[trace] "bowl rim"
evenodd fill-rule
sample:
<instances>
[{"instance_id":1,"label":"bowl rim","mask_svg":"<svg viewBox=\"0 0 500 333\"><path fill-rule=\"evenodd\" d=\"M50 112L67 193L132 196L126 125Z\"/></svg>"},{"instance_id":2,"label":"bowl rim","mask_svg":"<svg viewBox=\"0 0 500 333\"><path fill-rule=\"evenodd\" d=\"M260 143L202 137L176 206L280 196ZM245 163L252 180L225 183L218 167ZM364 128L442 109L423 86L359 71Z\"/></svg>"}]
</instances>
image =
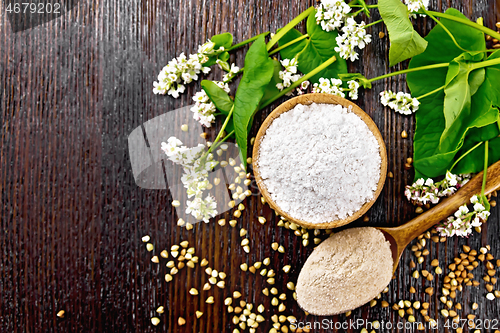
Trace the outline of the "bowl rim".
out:
<instances>
[{"instance_id":1,"label":"bowl rim","mask_svg":"<svg viewBox=\"0 0 500 333\"><path fill-rule=\"evenodd\" d=\"M381 134L377 126L370 116L354 103L344 98L335 95L319 93L311 93L298 96L290 99L284 102L274 109L266 118L260 127L258 132L255 138L252 155L252 166L255 179L258 187L262 195L268 204L282 216L289 221L310 229L327 229L336 228L350 223L362 216L369 210L378 198L384 186L387 174L387 153L385 143ZM376 190L372 199L364 204L361 208L352 215L343 219L320 223L314 223L301 220L292 217L281 209L271 197L260 174L259 165L258 166L260 145L267 129L275 119L284 113L289 111L298 104L309 105L314 103L319 104L337 104L347 108L361 118L366 124L375 137L378 143L381 157L380 173L380 177Z\"/></svg>"}]
</instances>

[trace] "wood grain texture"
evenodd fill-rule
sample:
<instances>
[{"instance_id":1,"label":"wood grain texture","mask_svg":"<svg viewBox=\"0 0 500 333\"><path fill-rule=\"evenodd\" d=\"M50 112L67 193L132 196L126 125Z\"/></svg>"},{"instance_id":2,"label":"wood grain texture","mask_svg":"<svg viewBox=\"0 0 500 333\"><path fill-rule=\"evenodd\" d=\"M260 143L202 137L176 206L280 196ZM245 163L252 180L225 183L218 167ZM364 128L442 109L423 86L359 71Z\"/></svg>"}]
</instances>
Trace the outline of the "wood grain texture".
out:
<instances>
[{"instance_id":1,"label":"wood grain texture","mask_svg":"<svg viewBox=\"0 0 500 333\"><path fill-rule=\"evenodd\" d=\"M144 190L135 185L128 153L127 137L137 126L166 112L192 103L191 98L200 88L198 83L191 85L179 100L152 94L152 83L166 62L181 52L194 53L198 44L215 34L230 30L238 42L264 31L275 31L315 2L292 0L288 1L144 0L111 0L95 2L80 1L70 13L30 30L13 33L4 11L0 15L0 179L2 211L0 221L0 332L231 332L235 327L222 302L233 290L239 290L247 302L266 305L266 321L258 328L266 332L271 328L270 316L277 311L260 291L268 285L261 276L239 271L241 262L253 263L269 256L276 272L289 263L293 268L288 275L278 272L275 285L283 292L287 281L294 281L313 246L305 248L291 231L276 226L278 219L269 207L261 204L258 195L250 197L236 228L200 223L190 231L176 226L177 216L170 206L171 194L165 190ZM399 137L403 129L413 136L414 120L383 108L378 101L378 93L384 89L407 90L403 76L376 83L371 91L361 92L358 105L371 116L380 129L388 149L388 170L394 173L394 179L388 179L380 197L367 214L369 223L358 221L353 225L396 226L415 216L414 209L403 196L404 186L412 181L412 171L403 169L406 158L412 155L412 140ZM164 280L166 266L153 264L141 241L144 234L150 235L158 252L185 239L197 248L197 255L210 261L210 266L228 274L225 290L214 288L200 298L188 295L189 287L201 288L207 279L201 268L182 270L169 285ZM500 257L498 205L481 233L466 239L453 238L443 243L428 242L430 254L419 268L431 271L430 259L438 258L443 268L459 253L464 243L475 249L490 243L494 255ZM438 319L439 293L430 297L424 294L425 287L442 285L442 276L431 282L411 278L410 260L416 260L411 251L406 251L388 293L382 297L391 304L402 299L431 301L429 315ZM382 25L371 27L373 42L366 47L362 61L350 65L350 72L359 71L370 77L405 68L407 63L388 68L388 38L378 39L379 30L388 33ZM429 8L440 11L453 6L472 19L482 16L486 26L493 27L500 17L498 0L434 1ZM459 312L462 318L469 313L472 302L478 303L477 317L484 319L498 318L500 302L485 300L484 281L479 288L467 287L456 297L465 310ZM378 306L355 309L350 318L404 322L395 311ZM293 314L300 320L319 321L323 319L304 315L288 292L286 314ZM246 254L239 244L241 226L249 231L251 254ZM152 327L150 320L159 304L166 307L159 326ZM265 117L281 100L255 116L254 136ZM430 19L418 18L414 24L425 35L433 25ZM276 241L286 247L285 255L272 251L269 245ZM231 56L231 61L243 66L242 51ZM215 304L208 305L203 301L207 295L214 295ZM269 222L263 226L256 222L257 216L264 216ZM222 73L214 69L208 79L219 79ZM473 272L478 280L484 272L484 265ZM177 323L179 315L189 322L181 328ZM196 309L205 313L198 321L194 316ZM55 315L60 310L66 311L63 320ZM410 294L409 286L415 287L417 293ZM329 318L344 321L345 316ZM209 130L213 138L217 128ZM371 20L380 18L375 12Z\"/></svg>"}]
</instances>

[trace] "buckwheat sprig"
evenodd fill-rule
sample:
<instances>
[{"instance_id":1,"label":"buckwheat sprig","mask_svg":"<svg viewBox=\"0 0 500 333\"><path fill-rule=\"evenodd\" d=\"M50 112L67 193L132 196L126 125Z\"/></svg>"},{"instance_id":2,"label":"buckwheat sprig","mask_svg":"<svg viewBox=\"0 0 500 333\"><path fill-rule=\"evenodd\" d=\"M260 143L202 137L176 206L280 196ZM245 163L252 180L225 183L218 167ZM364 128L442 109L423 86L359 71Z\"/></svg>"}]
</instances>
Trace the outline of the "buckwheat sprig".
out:
<instances>
[{"instance_id":1,"label":"buckwheat sprig","mask_svg":"<svg viewBox=\"0 0 500 333\"><path fill-rule=\"evenodd\" d=\"M453 216L448 217L448 219L436 227L441 236L445 236L450 237L456 235L462 237L468 237L472 232L472 227L480 227L482 223L486 222L490 214L489 210L481 203L477 195L474 195L470 200L471 204L473 204L473 210L469 211L467 204L460 206Z\"/></svg>"},{"instance_id":2,"label":"buckwheat sprig","mask_svg":"<svg viewBox=\"0 0 500 333\"><path fill-rule=\"evenodd\" d=\"M342 80L338 79L334 79L320 78L318 83L314 83L313 88L313 92L316 93L322 93L331 94L342 97L346 97L341 86L342 84Z\"/></svg>"},{"instance_id":3,"label":"buckwheat sprig","mask_svg":"<svg viewBox=\"0 0 500 333\"><path fill-rule=\"evenodd\" d=\"M296 58L291 59L285 59L280 61L285 70L279 71L279 78L283 81L275 86L281 91L286 88L290 87L293 83L299 80L303 76L300 74L298 74L297 66L298 62ZM287 96L291 95L294 91L291 91L286 94Z\"/></svg>"},{"instance_id":4,"label":"buckwheat sprig","mask_svg":"<svg viewBox=\"0 0 500 333\"><path fill-rule=\"evenodd\" d=\"M428 203L436 204L439 202L440 198L449 196L453 194L470 180L471 176L469 174L457 175L450 173L452 172L447 171L445 178L438 182L434 182L433 179L429 178L425 180L421 178L411 185L407 185L405 191L405 195L409 201L410 201L414 204L420 205L424 205Z\"/></svg>"},{"instance_id":5,"label":"buckwheat sprig","mask_svg":"<svg viewBox=\"0 0 500 333\"><path fill-rule=\"evenodd\" d=\"M349 98L351 98L353 100L357 100L358 98L358 90L360 86L360 84L355 80L349 80L351 81L347 81L349 94L348 92Z\"/></svg>"},{"instance_id":6,"label":"buckwheat sprig","mask_svg":"<svg viewBox=\"0 0 500 333\"><path fill-rule=\"evenodd\" d=\"M335 49L343 59L348 59L351 61L357 60L359 56L355 49L357 46L360 49L362 49L371 42L371 35L366 33L364 20L358 24L352 17L348 17L342 29L343 34L336 37L336 41L338 45Z\"/></svg>"},{"instance_id":7,"label":"buckwheat sprig","mask_svg":"<svg viewBox=\"0 0 500 333\"><path fill-rule=\"evenodd\" d=\"M200 45L196 54L191 54L187 57L183 52L177 57L169 61L167 65L161 70L158 76L158 81L153 82L153 92L156 94L168 94L175 98L185 91L185 85L197 80L198 80L200 73L208 74L211 68L203 65L208 61L208 55L214 52L214 43L209 40L206 44Z\"/></svg>"},{"instance_id":8,"label":"buckwheat sprig","mask_svg":"<svg viewBox=\"0 0 500 333\"><path fill-rule=\"evenodd\" d=\"M328 32L336 29L340 27L343 23L347 15L351 11L351 7L342 0L323 0L319 5L316 10L316 14L315 15L317 24L321 25L322 29Z\"/></svg>"},{"instance_id":9,"label":"buckwheat sprig","mask_svg":"<svg viewBox=\"0 0 500 333\"><path fill-rule=\"evenodd\" d=\"M208 194L203 200L203 192L209 188L208 172L216 166L218 162L214 161L212 153L205 156L206 146L200 143L197 147L190 148L183 146L181 141L174 137L170 137L167 141L162 143L162 149L171 161L183 167L183 173L181 181L187 190L188 199L194 197L194 199L186 201L186 214L190 214L198 220L202 220L207 223L210 218L217 215L217 204L214 198Z\"/></svg>"},{"instance_id":10,"label":"buckwheat sprig","mask_svg":"<svg viewBox=\"0 0 500 333\"><path fill-rule=\"evenodd\" d=\"M395 111L405 115L409 115L417 111L419 107L420 103L417 98L413 98L410 94L402 92L395 93L390 90L386 91L380 92L380 97L381 103L385 106L387 106Z\"/></svg>"},{"instance_id":11,"label":"buckwheat sprig","mask_svg":"<svg viewBox=\"0 0 500 333\"><path fill-rule=\"evenodd\" d=\"M210 99L203 89L196 93L193 99L196 103L190 110L194 113L193 118L199 122L204 126L208 128L212 126L210 125L215 122L215 114L217 110L216 107ZM226 92L229 93L230 91L229 87L227 83L218 81L214 81L214 83ZM237 71L240 70L236 66Z\"/></svg>"},{"instance_id":12,"label":"buckwheat sprig","mask_svg":"<svg viewBox=\"0 0 500 333\"><path fill-rule=\"evenodd\" d=\"M427 11L429 4L429 0L404 0L404 2L407 6L409 12L410 12L409 16L412 18L416 18L417 17L415 13L419 11L422 7L426 9ZM420 15L423 16L425 15Z\"/></svg>"}]
</instances>

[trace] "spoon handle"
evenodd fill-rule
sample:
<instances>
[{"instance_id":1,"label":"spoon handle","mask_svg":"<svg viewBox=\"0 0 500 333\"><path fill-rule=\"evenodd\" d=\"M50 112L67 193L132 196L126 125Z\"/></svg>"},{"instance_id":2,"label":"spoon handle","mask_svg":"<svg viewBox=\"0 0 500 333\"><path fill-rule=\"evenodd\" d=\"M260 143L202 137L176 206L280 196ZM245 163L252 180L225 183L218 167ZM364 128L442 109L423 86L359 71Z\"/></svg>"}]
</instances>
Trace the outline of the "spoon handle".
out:
<instances>
[{"instance_id":1,"label":"spoon handle","mask_svg":"<svg viewBox=\"0 0 500 333\"><path fill-rule=\"evenodd\" d=\"M468 203L471 197L476 194L480 194L482 185L483 171L470 180L468 183L458 190L455 194L450 197L445 199L439 204L405 224L391 229L398 233L405 245L406 245L416 237L421 234L440 221L445 219L455 213L462 204ZM487 171L487 180L485 190L486 195L491 193L500 187L500 160L489 167Z\"/></svg>"}]
</instances>

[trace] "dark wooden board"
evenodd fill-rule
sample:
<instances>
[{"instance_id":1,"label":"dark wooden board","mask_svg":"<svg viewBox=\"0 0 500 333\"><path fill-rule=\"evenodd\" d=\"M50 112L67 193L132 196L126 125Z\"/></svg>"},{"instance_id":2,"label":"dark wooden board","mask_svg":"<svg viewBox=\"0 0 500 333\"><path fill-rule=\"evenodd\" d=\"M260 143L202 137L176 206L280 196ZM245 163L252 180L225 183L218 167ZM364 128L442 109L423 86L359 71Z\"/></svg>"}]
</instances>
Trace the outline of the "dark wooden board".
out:
<instances>
[{"instance_id":1,"label":"dark wooden board","mask_svg":"<svg viewBox=\"0 0 500 333\"><path fill-rule=\"evenodd\" d=\"M165 1L110 0L95 2L80 1L69 13L37 27L13 34L4 10L0 16L0 179L2 211L0 219L0 332L232 332L234 327L222 301L234 290L239 290L247 302L266 305L265 321L258 329L267 332L271 326L270 298L260 292L266 286L263 277L240 271L239 266L244 261L251 263L269 256L276 270L289 263L293 267L289 275L278 272L276 287L285 292L284 282L295 280L312 247L304 248L291 231L275 226L278 220L270 208L261 204L259 196L249 198L237 228L200 223L191 232L177 226L168 190L143 190L135 184L129 157L127 137L136 127L170 110L191 104L191 97L199 89L199 83L191 84L180 99L152 94L152 83L166 62L181 52L195 52L197 46L214 34L230 31L238 42L264 31L275 31L311 5L314 1ZM412 181L412 170L404 170L405 159L412 155L412 140L399 137L404 128L411 137L414 131L414 118L400 115L381 107L377 94L384 89L406 90L403 76L376 83L371 91L361 92L358 104L375 120L388 147L389 168L395 179L388 179L380 198L369 212L369 223L358 221L354 225L400 225L414 216L414 209L403 196L404 186ZM186 239L197 248L197 255L210 261L210 266L227 273L226 288L196 297L187 294L190 287L201 288L207 279L201 268L185 269L168 285L164 280L166 266L153 264L140 238L149 234L158 251ZM461 245L468 244L475 249L490 243L494 256L500 256L498 205L483 232L466 239L451 238L446 243L430 244L430 254L420 269L431 269L429 259L438 258L443 266L459 253ZM424 293L425 287L442 285L442 277L429 283L411 278L410 260L415 259L411 251L407 251L387 294L382 297L391 304L402 299L432 301L430 316L437 318L438 295L429 298ZM377 38L384 26L371 27L373 42L366 47L361 60L350 65L350 72L359 71L370 77L405 68L407 63L388 68L388 38ZM431 1L431 8L438 11L454 6L472 20L482 16L486 26L491 27L500 19L500 4L492 0L455 1ZM470 313L471 302L478 301L480 308L475 312L481 320L498 318L500 303L483 298L486 292L483 281L478 288L467 287L456 297L463 305L462 317ZM394 310L368 305L354 311L350 318L404 322ZM300 320L320 322L323 318L303 315L288 291L286 314L294 314ZM252 249L249 255L242 251L238 231L241 227L248 228ZM159 326L153 327L149 321L160 304L166 307ZM433 25L427 18L415 20L418 31L425 35ZM271 110L271 106L256 116L252 134ZM269 248L274 241L286 246L286 254L278 254ZM243 52L239 50L230 60L243 65ZM216 304L208 305L203 301L207 295L214 295ZM187 319L187 324L180 328L176 322L179 315ZM264 227L256 222L260 214L269 221ZM222 74L215 69L207 78L216 80ZM193 316L196 310L205 312L199 320ZM60 309L66 311L63 319L55 316ZM480 279L485 267L480 266L476 278ZM417 289L415 295L408 292L411 285ZM345 321L344 315L328 319Z\"/></svg>"}]
</instances>

